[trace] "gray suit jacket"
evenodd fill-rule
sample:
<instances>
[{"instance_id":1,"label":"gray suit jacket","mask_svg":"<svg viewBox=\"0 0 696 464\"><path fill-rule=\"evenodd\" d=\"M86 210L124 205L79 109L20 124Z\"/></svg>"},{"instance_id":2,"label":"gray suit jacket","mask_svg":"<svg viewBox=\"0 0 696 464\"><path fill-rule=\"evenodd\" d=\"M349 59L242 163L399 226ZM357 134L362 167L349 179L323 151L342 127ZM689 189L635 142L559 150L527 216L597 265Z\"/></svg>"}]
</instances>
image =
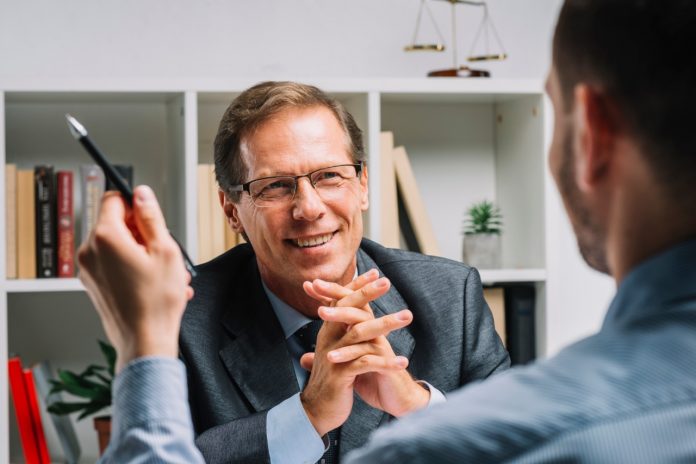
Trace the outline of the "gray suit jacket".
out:
<instances>
[{"instance_id":1,"label":"gray suit jacket","mask_svg":"<svg viewBox=\"0 0 696 464\"><path fill-rule=\"evenodd\" d=\"M180 339L181 355L187 369L190 405L199 448L208 462L269 462L266 434L266 415L268 410L300 391L282 330L263 290L253 249L248 245L241 245L197 268L199 275L193 282L195 297L190 301L183 318ZM395 352L410 359L409 370L414 378L426 380L443 392L449 392L475 379L482 379L509 366L509 358L495 331L491 314L482 296L481 282L476 270L454 261L386 248L364 239L358 252L358 269L360 274L375 267L392 281L391 291L371 304L377 317L409 307L415 318L410 327L392 333L388 338ZM386 414L369 406L356 397L352 413L341 428L341 455L365 443L370 432L388 419Z\"/></svg>"}]
</instances>

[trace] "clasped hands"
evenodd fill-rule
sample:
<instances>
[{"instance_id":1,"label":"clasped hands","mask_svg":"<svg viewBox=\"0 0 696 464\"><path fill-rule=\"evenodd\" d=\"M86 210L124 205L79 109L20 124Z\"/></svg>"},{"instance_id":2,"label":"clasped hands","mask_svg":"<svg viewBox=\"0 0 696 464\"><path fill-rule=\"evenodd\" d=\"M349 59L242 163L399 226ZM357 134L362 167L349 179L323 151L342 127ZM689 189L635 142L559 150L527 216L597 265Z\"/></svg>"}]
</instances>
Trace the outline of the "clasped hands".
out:
<instances>
[{"instance_id":1,"label":"clasped hands","mask_svg":"<svg viewBox=\"0 0 696 464\"><path fill-rule=\"evenodd\" d=\"M387 278L379 278L377 270L371 270L357 278L345 287L318 279L304 283L304 290L308 295L324 304L319 307L318 314L325 321L318 335L315 353L306 353L300 360L302 367L310 371L310 377L301 396L302 405L315 428L321 436L343 424L350 414L353 404L353 392L357 393L366 403L393 416L398 417L425 406L429 402L430 393L415 381L406 370L408 359L402 356L396 356L385 336L392 331L403 328L412 322L413 314L407 309L375 319L369 303L388 292L391 284Z\"/></svg>"}]
</instances>

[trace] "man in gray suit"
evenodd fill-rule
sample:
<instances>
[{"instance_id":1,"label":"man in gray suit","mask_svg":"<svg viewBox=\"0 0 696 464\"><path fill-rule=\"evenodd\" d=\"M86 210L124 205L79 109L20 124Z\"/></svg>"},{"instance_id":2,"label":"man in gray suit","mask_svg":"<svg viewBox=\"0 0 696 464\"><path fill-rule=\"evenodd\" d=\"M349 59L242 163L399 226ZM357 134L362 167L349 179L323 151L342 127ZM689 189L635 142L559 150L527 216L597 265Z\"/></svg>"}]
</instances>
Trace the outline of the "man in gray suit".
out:
<instances>
[{"instance_id":1,"label":"man in gray suit","mask_svg":"<svg viewBox=\"0 0 696 464\"><path fill-rule=\"evenodd\" d=\"M187 369L190 402L197 444L208 462L338 462L340 456L364 444L370 432L391 419L445 400L443 393L507 368L510 360L494 329L491 315L483 299L478 271L456 262L382 247L363 238L362 215L368 206L367 173L361 131L345 108L315 87L287 82L268 82L254 86L236 97L224 115L215 142L215 159L220 201L231 227L249 241L197 268L198 275L192 284L195 292L182 320L179 351Z\"/></svg>"},{"instance_id":2,"label":"man in gray suit","mask_svg":"<svg viewBox=\"0 0 696 464\"><path fill-rule=\"evenodd\" d=\"M594 268L612 275L619 288L599 332L565 349L549 361L509 372L449 396L446 407L435 406L375 432L367 446L349 457L351 463L513 462L520 463L649 463L696 462L696 134L693 116L696 100L696 3L690 0L565 0L555 33L553 64L546 86L555 110L555 130L548 160L585 259Z\"/></svg>"}]
</instances>

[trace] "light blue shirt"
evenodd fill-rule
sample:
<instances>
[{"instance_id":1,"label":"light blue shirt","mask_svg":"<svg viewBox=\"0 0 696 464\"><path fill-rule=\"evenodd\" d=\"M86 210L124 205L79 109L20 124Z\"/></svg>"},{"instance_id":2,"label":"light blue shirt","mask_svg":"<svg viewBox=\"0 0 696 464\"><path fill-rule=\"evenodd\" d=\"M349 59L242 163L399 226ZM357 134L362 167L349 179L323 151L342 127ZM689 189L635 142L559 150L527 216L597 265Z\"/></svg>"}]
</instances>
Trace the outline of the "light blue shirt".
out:
<instances>
[{"instance_id":1,"label":"light blue shirt","mask_svg":"<svg viewBox=\"0 0 696 464\"><path fill-rule=\"evenodd\" d=\"M148 357L137 359L129 363L115 378L113 386L113 405L112 428L110 443L99 463L174 463L189 464L204 463L203 457L195 445L193 429L187 397L187 389L185 367L179 359L160 357Z\"/></svg>"},{"instance_id":2,"label":"light blue shirt","mask_svg":"<svg viewBox=\"0 0 696 464\"><path fill-rule=\"evenodd\" d=\"M647 260L632 270L621 284L598 333L566 348L553 358L525 368L513 369L449 395L447 404L422 411L375 431L366 446L349 454L348 463L425 463L440 462L463 463L651 463L696 462L696 240L690 240Z\"/></svg>"},{"instance_id":3,"label":"light blue shirt","mask_svg":"<svg viewBox=\"0 0 696 464\"><path fill-rule=\"evenodd\" d=\"M300 393L297 393L269 410L266 421L268 445L271 462L304 463L314 463L320 459L326 448L323 440L309 420L300 401ZM284 333L299 386L303 389L309 377L308 372L302 368L299 361L304 351L298 340L294 335L296 331L311 321L311 320L281 300L263 284L264 289ZM445 395L427 382L423 382L431 392L428 406L445 401Z\"/></svg>"}]
</instances>

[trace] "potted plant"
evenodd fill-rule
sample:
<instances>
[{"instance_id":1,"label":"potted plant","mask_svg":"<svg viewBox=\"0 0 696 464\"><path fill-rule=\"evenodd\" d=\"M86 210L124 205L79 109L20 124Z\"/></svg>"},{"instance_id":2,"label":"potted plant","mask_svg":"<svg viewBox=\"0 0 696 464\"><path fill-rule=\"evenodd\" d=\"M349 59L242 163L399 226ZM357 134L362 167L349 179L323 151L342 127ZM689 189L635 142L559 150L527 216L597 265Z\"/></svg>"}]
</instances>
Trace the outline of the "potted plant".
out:
<instances>
[{"instance_id":1,"label":"potted plant","mask_svg":"<svg viewBox=\"0 0 696 464\"><path fill-rule=\"evenodd\" d=\"M86 399L86 401L72 402L54 402L48 409L52 414L63 415L79 412L78 421L109 407L112 403L112 382L115 374L116 352L112 345L99 340L99 345L106 362L106 366L90 365L82 372L78 374L68 370L58 370L58 380L51 380L52 388L50 393L65 392L77 397ZM99 440L100 456L104 452L109 442L111 426L111 416L100 416L94 418L94 426L97 431Z\"/></svg>"},{"instance_id":2,"label":"potted plant","mask_svg":"<svg viewBox=\"0 0 696 464\"><path fill-rule=\"evenodd\" d=\"M499 208L489 201L486 200L473 204L467 209L464 225L463 259L466 264L481 269L493 269L501 267L501 246L502 216Z\"/></svg>"}]
</instances>

